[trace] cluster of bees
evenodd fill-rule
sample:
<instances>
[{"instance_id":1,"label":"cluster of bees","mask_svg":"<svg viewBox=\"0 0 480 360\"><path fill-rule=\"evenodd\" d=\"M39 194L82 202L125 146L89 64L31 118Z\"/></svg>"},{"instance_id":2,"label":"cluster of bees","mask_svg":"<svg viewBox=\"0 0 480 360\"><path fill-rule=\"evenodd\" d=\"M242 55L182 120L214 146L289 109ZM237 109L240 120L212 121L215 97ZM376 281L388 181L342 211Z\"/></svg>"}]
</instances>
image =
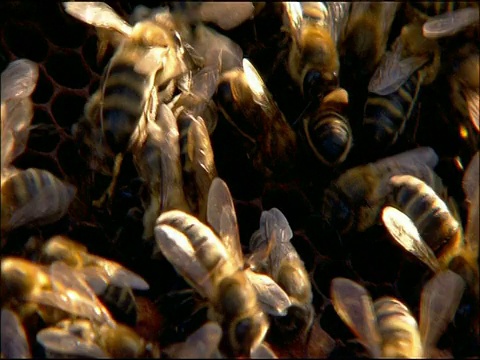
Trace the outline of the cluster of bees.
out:
<instances>
[{"instance_id":1,"label":"cluster of bees","mask_svg":"<svg viewBox=\"0 0 480 360\"><path fill-rule=\"evenodd\" d=\"M97 63L106 62L100 81L70 131L88 175L61 179L45 169L19 167L14 161L26 150L33 114L31 95L38 83L38 64L27 59L14 60L2 71L1 204L2 259L1 264L1 351L4 358L41 356L206 358L233 357L269 358L358 356L387 357L474 356L480 350L478 245L479 173L479 11L477 3L449 2L172 3L153 8L137 5L127 20L103 2L65 2L59 5L65 14L97 30ZM378 257L391 255L395 275L408 281L408 289L400 290L400 279L380 290L356 263L358 248L367 249ZM86 238L74 236L73 227L95 220L112 240L112 251L97 251ZM330 255L350 268L319 277L316 271ZM257 210L250 230L237 211L243 205ZM311 263L299 237L319 256ZM374 260L363 268L382 274L383 268ZM53 225L68 218L68 230L59 233ZM21 234L29 234L28 241L20 242ZM41 229L40 236L32 235L32 229ZM373 248L388 248L386 255ZM293 196L293 206L284 199Z\"/></svg>"}]
</instances>

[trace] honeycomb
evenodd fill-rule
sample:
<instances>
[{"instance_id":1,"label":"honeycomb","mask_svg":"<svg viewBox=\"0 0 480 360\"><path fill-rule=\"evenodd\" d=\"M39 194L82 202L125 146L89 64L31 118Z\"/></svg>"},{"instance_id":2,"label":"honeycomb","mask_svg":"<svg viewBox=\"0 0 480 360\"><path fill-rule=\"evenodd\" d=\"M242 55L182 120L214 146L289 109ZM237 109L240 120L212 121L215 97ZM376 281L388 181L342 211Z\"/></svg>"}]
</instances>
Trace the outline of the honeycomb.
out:
<instances>
[{"instance_id":1,"label":"honeycomb","mask_svg":"<svg viewBox=\"0 0 480 360\"><path fill-rule=\"evenodd\" d=\"M194 305L188 295L186 300L176 292L188 287L184 281L164 259L152 257L152 246L141 242L141 213L130 210L141 205L138 194L141 182L128 155L123 164L113 213L91 210L91 200L102 193L109 179L89 179L87 166L73 140L71 127L82 117L85 102L98 87L100 77L114 49L109 50L101 62L97 63L97 39L95 29L66 15L61 7L61 3L9 1L0 4L0 71L4 70L9 62L19 58L27 58L39 64L39 81L33 94L34 116L26 151L15 160L14 166L23 169L34 167L45 169L77 186L79 194L70 209L68 217L41 229L18 229L10 233L2 254L25 256L27 242L33 235L45 239L60 233L85 244L91 252L117 261L143 276L152 288L140 297L144 313L161 313L162 321L155 316L142 317L141 334L158 333L162 344L180 341L204 321L205 313L197 312L193 315ZM336 174L309 174L308 181L302 181L303 169L292 179L282 183L264 182L241 150L241 145L236 138L229 135L227 127L221 121L211 138L219 174L228 184L234 198L241 238L245 248L251 234L257 229L261 211L276 207L284 213L294 232L292 243L299 253L311 277L318 323L338 344L331 357L364 356L364 350L353 341L354 336L337 315L329 299L331 279L339 276L360 280L375 298L385 295L401 297L417 316L421 288L429 271L412 257L393 245L380 228L375 227L361 235L342 238L332 230L317 227L321 216L316 212L313 200ZM228 35L244 49L244 55L256 64L266 83L287 118L297 118L302 102L290 81L275 72L278 55L287 49L279 18L268 13L255 18L256 29L250 22L230 31ZM455 357L479 356L480 342L470 328L470 318L475 312L469 299L463 299L454 321L440 339L439 348L451 350ZM461 173L446 161L439 166L438 172L460 203L463 195L460 191ZM442 148L443 138L438 137L432 142L438 152L447 157L460 153L463 145L457 142L447 149ZM138 4L131 1L110 2L116 12L126 18ZM278 348L278 352L286 356L302 356L292 350ZM436 106L426 100L422 111L430 111ZM157 8L158 3L146 1L143 5ZM272 51L270 44L277 44L280 50ZM419 137L426 136L420 128Z\"/></svg>"}]
</instances>

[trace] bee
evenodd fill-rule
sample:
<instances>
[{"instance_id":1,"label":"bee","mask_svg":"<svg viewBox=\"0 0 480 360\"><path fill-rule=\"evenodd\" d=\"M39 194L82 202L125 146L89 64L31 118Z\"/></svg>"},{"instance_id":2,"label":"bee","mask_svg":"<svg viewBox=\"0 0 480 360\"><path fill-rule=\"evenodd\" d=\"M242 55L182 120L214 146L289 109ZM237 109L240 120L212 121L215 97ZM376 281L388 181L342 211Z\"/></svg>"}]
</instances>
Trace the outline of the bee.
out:
<instances>
[{"instance_id":1,"label":"bee","mask_svg":"<svg viewBox=\"0 0 480 360\"><path fill-rule=\"evenodd\" d=\"M397 142L399 135L403 134L406 124L415 108L422 86L429 84L435 79L440 67L440 50L438 44L435 40L425 38L422 34L422 27L418 24L408 24L402 28L401 33L393 45L391 51L387 53L373 75L368 86L368 95L364 110L363 127L364 141L375 155L379 151L384 151Z\"/></svg>"},{"instance_id":2,"label":"bee","mask_svg":"<svg viewBox=\"0 0 480 360\"><path fill-rule=\"evenodd\" d=\"M303 119L303 132L310 149L318 160L328 166L337 166L345 160L352 146L352 132L348 118L345 116L348 105L348 94L343 88L337 88L324 97L318 109L316 109L308 116Z\"/></svg>"},{"instance_id":3,"label":"bee","mask_svg":"<svg viewBox=\"0 0 480 360\"><path fill-rule=\"evenodd\" d=\"M48 355L52 357L59 356L72 356L98 358L117 357L142 358L159 358L160 352L157 344L146 341L127 326L116 323L112 325L104 324L98 324L86 319L65 319L58 323L54 326L46 328L38 332L36 336L36 341L44 347Z\"/></svg>"},{"instance_id":4,"label":"bee","mask_svg":"<svg viewBox=\"0 0 480 360\"><path fill-rule=\"evenodd\" d=\"M24 327L16 313L8 308L2 308L1 313L1 357L8 359L32 358L30 347Z\"/></svg>"},{"instance_id":5,"label":"bee","mask_svg":"<svg viewBox=\"0 0 480 360\"><path fill-rule=\"evenodd\" d=\"M341 60L341 67L346 66L349 70L347 75L344 70L341 75L354 76L359 72L362 74L361 78L370 78L380 61L385 52L390 31L392 24L400 3L390 2L353 2L350 8L348 19L345 29L340 39L340 48L339 52Z\"/></svg>"},{"instance_id":6,"label":"bee","mask_svg":"<svg viewBox=\"0 0 480 360\"><path fill-rule=\"evenodd\" d=\"M8 168L13 160L25 150L28 137L30 124L33 117L33 103L30 97L36 87L38 78L38 65L30 60L24 59L17 59L9 64L5 70L1 73L1 160L2 182Z\"/></svg>"},{"instance_id":7,"label":"bee","mask_svg":"<svg viewBox=\"0 0 480 360\"><path fill-rule=\"evenodd\" d=\"M52 324L66 317L70 314L91 319L100 323L112 324L113 320L108 311L99 300L90 287L77 272L61 261L55 262L48 267L36 264L20 258L12 257L2 258L1 265L1 276L2 306L6 306L16 311L20 318L26 318L37 312L47 324Z\"/></svg>"},{"instance_id":8,"label":"bee","mask_svg":"<svg viewBox=\"0 0 480 360\"><path fill-rule=\"evenodd\" d=\"M442 16L449 19L450 24L449 27L459 27L458 22L458 16L462 19L470 18L475 15L468 10L477 6L475 2L467 1L444 1L434 2L422 1L418 2L414 1L408 1L406 8L406 13L409 19L425 23L435 19L440 19L443 17L437 18L437 16ZM462 9L459 15L451 15ZM442 27L447 26L444 23ZM467 9L467 13L463 11Z\"/></svg>"},{"instance_id":9,"label":"bee","mask_svg":"<svg viewBox=\"0 0 480 360\"><path fill-rule=\"evenodd\" d=\"M26 225L42 225L52 223L60 219L66 214L73 199L76 193L76 188L72 185L62 181L45 169L30 168L26 170L12 170L6 178L2 177L1 192L1 226L2 232Z\"/></svg>"},{"instance_id":10,"label":"bee","mask_svg":"<svg viewBox=\"0 0 480 360\"><path fill-rule=\"evenodd\" d=\"M249 356L261 343L270 325L263 309L279 315L286 313L286 309L290 304L287 295L269 277L246 270L242 255L233 203L225 183L216 177L212 183L208 198L207 217L208 221L218 234L220 238L207 226L194 217L176 210L163 213L158 219L155 234L157 244L164 255L195 290L210 302L209 318L223 326L223 338L227 351L236 355Z\"/></svg>"},{"instance_id":11,"label":"bee","mask_svg":"<svg viewBox=\"0 0 480 360\"><path fill-rule=\"evenodd\" d=\"M260 220L260 229L255 232L250 239L251 263L255 271L265 272L284 290L289 297L292 305L289 307L287 317L278 319L280 323L289 322L284 327L284 331L289 334L287 342L298 336L306 336L313 322L314 312L312 302L313 296L309 276L301 259L290 241L293 236L292 231L285 216L277 208L273 208L268 211L263 211Z\"/></svg>"},{"instance_id":12,"label":"bee","mask_svg":"<svg viewBox=\"0 0 480 360\"><path fill-rule=\"evenodd\" d=\"M388 181L392 175L408 174L413 175L433 186L439 180L432 170L438 162L438 157L433 149L428 147L421 147L370 163L352 168L343 173L328 186L323 195L322 213L326 222L342 235L355 231L362 232L374 225L379 219L380 213L390 191Z\"/></svg>"},{"instance_id":13,"label":"bee","mask_svg":"<svg viewBox=\"0 0 480 360\"><path fill-rule=\"evenodd\" d=\"M437 15L430 18L423 24L422 28L424 37L435 39L448 36L452 36L461 31L465 31L470 26L475 24L478 29L479 14L478 5L475 7L471 4L462 3L460 2L455 10L439 13Z\"/></svg>"},{"instance_id":14,"label":"bee","mask_svg":"<svg viewBox=\"0 0 480 360\"><path fill-rule=\"evenodd\" d=\"M380 298L372 302L371 296L363 286L351 280L344 278L336 278L331 281L331 297L333 305L337 313L353 332L372 357L418 358L428 356L434 349L439 339L449 322L453 319L463 293L465 285L461 277L448 270L437 274L424 285L420 301L420 314L419 325L407 307L399 300L388 296Z\"/></svg>"},{"instance_id":15,"label":"bee","mask_svg":"<svg viewBox=\"0 0 480 360\"><path fill-rule=\"evenodd\" d=\"M123 318L132 319L132 324L136 323L137 309L135 298L131 289L140 290L148 290L149 286L144 279L117 263L89 253L84 245L75 242L64 236L59 235L51 238L44 244L41 251L40 260L46 264L50 264L56 261L62 261L80 274L96 294L107 304L114 308L118 308Z\"/></svg>"},{"instance_id":16,"label":"bee","mask_svg":"<svg viewBox=\"0 0 480 360\"><path fill-rule=\"evenodd\" d=\"M287 122L265 85L262 79L248 59L243 59L243 69L237 69L229 71L221 76L216 95L217 106L225 118L245 140L245 145L255 168L264 173L267 177L277 173L282 174L292 167L296 152L296 137L294 132Z\"/></svg>"},{"instance_id":17,"label":"bee","mask_svg":"<svg viewBox=\"0 0 480 360\"><path fill-rule=\"evenodd\" d=\"M400 210L390 206L384 208L382 214L382 220L393 239L405 249L414 255L428 266L432 271L437 272L443 269L450 268L460 274L474 294L478 300L478 285L479 279L478 260L478 240L475 236L474 221L469 218L467 233L463 235L461 226L448 210L446 205L435 192L421 181L412 177L396 176L389 179L393 186L394 203ZM465 184L470 181L467 196L475 195L475 186L470 179L478 180L478 172L475 174L475 165L478 171L478 152L472 163L471 168L465 174ZM469 210L474 216L476 211L474 207ZM473 205L478 200L472 199Z\"/></svg>"},{"instance_id":18,"label":"bee","mask_svg":"<svg viewBox=\"0 0 480 360\"><path fill-rule=\"evenodd\" d=\"M345 2L311 2L307 3L291 2L284 2L285 13L284 22L291 34L292 40L288 60L288 71L293 80L301 87L303 96L307 99L320 99L338 86L340 65L337 47L337 43L346 24L351 3Z\"/></svg>"},{"instance_id":19,"label":"bee","mask_svg":"<svg viewBox=\"0 0 480 360\"><path fill-rule=\"evenodd\" d=\"M129 150L142 134L148 118L154 118L159 101L165 101L173 95L173 79L188 71L181 57L184 51L180 38L168 16L157 14L155 18L138 22L132 27L118 15L106 3L92 2L81 3L65 2L64 6L67 13L78 19L99 29L100 40L113 42L117 49L107 66L101 80L99 89L94 93L85 106L86 121L95 129L100 129L102 134L95 134L94 143L99 137L101 141L93 150L92 157L102 163L104 157L114 154L115 158L112 181L104 197L94 204L101 205L108 195L111 198L124 153ZM81 143L82 132L76 136ZM106 151L103 142L109 147ZM159 88L160 94L156 95Z\"/></svg>"}]
</instances>

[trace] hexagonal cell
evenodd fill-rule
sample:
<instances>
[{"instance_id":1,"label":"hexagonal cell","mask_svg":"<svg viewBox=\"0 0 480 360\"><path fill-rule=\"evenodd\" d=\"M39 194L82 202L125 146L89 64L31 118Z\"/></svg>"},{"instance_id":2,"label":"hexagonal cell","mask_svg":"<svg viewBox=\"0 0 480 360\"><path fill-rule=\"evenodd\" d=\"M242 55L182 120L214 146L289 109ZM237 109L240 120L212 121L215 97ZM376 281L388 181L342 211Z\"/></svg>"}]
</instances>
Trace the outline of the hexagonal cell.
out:
<instances>
[{"instance_id":1,"label":"hexagonal cell","mask_svg":"<svg viewBox=\"0 0 480 360\"><path fill-rule=\"evenodd\" d=\"M4 37L6 44L11 52L20 58L27 58L36 62L40 62L44 60L48 53L48 44L41 32L37 27L30 23L16 23L8 22L5 26L4 33Z\"/></svg>"},{"instance_id":2,"label":"hexagonal cell","mask_svg":"<svg viewBox=\"0 0 480 360\"><path fill-rule=\"evenodd\" d=\"M28 149L34 150L45 153L49 153L55 149L59 142L60 138L57 127L54 124L48 112L40 108L36 107L35 109L34 116L32 122L34 126L30 132L27 145Z\"/></svg>"},{"instance_id":3,"label":"hexagonal cell","mask_svg":"<svg viewBox=\"0 0 480 360\"><path fill-rule=\"evenodd\" d=\"M69 88L78 89L82 89L89 83L90 75L86 69L79 53L72 50L63 51L57 52L47 59L45 66L48 73L58 84Z\"/></svg>"},{"instance_id":4,"label":"hexagonal cell","mask_svg":"<svg viewBox=\"0 0 480 360\"><path fill-rule=\"evenodd\" d=\"M83 44L87 36L87 25L82 22L75 19L66 13L63 9L62 4L59 2L55 4L51 4L51 10L49 16L49 20L44 21L44 26L45 34L52 43L63 48L78 48Z\"/></svg>"},{"instance_id":5,"label":"hexagonal cell","mask_svg":"<svg viewBox=\"0 0 480 360\"><path fill-rule=\"evenodd\" d=\"M70 133L71 127L83 114L84 105L86 100L85 97L77 95L73 93L69 92L62 92L57 95L52 101L51 110L55 121L60 127L64 128L67 133Z\"/></svg>"},{"instance_id":6,"label":"hexagonal cell","mask_svg":"<svg viewBox=\"0 0 480 360\"><path fill-rule=\"evenodd\" d=\"M14 166L20 169L36 168L43 169L49 171L54 175L63 180L63 175L60 170L55 160L51 156L37 152L32 150L33 151L27 151L19 156L13 163Z\"/></svg>"},{"instance_id":7,"label":"hexagonal cell","mask_svg":"<svg viewBox=\"0 0 480 360\"><path fill-rule=\"evenodd\" d=\"M50 99L52 95L54 90L53 85L50 78L48 77L44 68L41 64L39 67L39 75L36 87L32 95L32 101L36 104L43 104L47 103Z\"/></svg>"}]
</instances>

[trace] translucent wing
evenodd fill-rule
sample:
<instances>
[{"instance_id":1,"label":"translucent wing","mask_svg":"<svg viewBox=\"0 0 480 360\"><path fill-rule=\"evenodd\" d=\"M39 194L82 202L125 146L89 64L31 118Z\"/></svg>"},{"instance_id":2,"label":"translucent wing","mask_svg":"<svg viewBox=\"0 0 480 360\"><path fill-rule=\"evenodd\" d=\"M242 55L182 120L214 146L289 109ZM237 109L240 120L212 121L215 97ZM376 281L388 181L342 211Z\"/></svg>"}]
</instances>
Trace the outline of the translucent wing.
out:
<instances>
[{"instance_id":1,"label":"translucent wing","mask_svg":"<svg viewBox=\"0 0 480 360\"><path fill-rule=\"evenodd\" d=\"M194 48L204 59L205 67L210 67L219 68L221 73L225 72L232 69L241 67L241 63L243 56L243 51L240 46L227 37L201 24L197 26L195 33Z\"/></svg>"},{"instance_id":2,"label":"translucent wing","mask_svg":"<svg viewBox=\"0 0 480 360\"><path fill-rule=\"evenodd\" d=\"M416 227L410 218L398 209L387 205L382 212L382 220L386 228L394 240L406 250L414 255L428 266L432 271L436 272L440 270L440 265L435 255L430 247L422 239Z\"/></svg>"},{"instance_id":3,"label":"translucent wing","mask_svg":"<svg viewBox=\"0 0 480 360\"><path fill-rule=\"evenodd\" d=\"M473 7L471 8L465 8L447 12L430 18L423 24L423 35L427 38L434 39L453 35L467 27L479 21L479 12L478 8Z\"/></svg>"},{"instance_id":4,"label":"translucent wing","mask_svg":"<svg viewBox=\"0 0 480 360\"><path fill-rule=\"evenodd\" d=\"M187 207L182 187L183 182L182 175L182 170L180 160L179 135L176 118L166 104L161 104L158 111L157 118L157 125L161 128L160 143L161 164L162 178L162 191L161 195L162 199L161 203L163 212L174 208L187 209Z\"/></svg>"},{"instance_id":5,"label":"translucent wing","mask_svg":"<svg viewBox=\"0 0 480 360\"><path fill-rule=\"evenodd\" d=\"M417 165L423 165L428 167L432 169L437 165L439 159L437 155L433 149L429 147L420 147L415 149L410 150L385 158L379 160L373 163L375 167L379 169L382 172L394 167L401 168L405 167L410 168Z\"/></svg>"},{"instance_id":6,"label":"translucent wing","mask_svg":"<svg viewBox=\"0 0 480 360\"><path fill-rule=\"evenodd\" d=\"M462 184L468 203L468 217L465 234L465 244L471 254L478 258L479 244L479 239L480 235L479 230L479 199L480 195L479 184L479 152L477 152L470 162L465 171Z\"/></svg>"},{"instance_id":7,"label":"translucent wing","mask_svg":"<svg viewBox=\"0 0 480 360\"><path fill-rule=\"evenodd\" d=\"M38 65L35 63L27 59L18 59L11 62L1 74L1 103L11 99L19 99L29 97L32 93L36 86L38 78Z\"/></svg>"},{"instance_id":8,"label":"translucent wing","mask_svg":"<svg viewBox=\"0 0 480 360\"><path fill-rule=\"evenodd\" d=\"M480 94L478 88L474 89L466 88L463 91L465 98L470 119L471 122L477 132L480 132L479 108L480 100Z\"/></svg>"},{"instance_id":9,"label":"translucent wing","mask_svg":"<svg viewBox=\"0 0 480 360\"><path fill-rule=\"evenodd\" d=\"M448 325L452 320L455 314L463 294L465 287L465 281L458 275L450 270L446 270L436 274L433 278L426 283L422 292L420 303L420 317L419 326L424 348L427 349L435 347L440 337L443 333Z\"/></svg>"},{"instance_id":10,"label":"translucent wing","mask_svg":"<svg viewBox=\"0 0 480 360\"><path fill-rule=\"evenodd\" d=\"M163 224L155 226L155 237L157 245L163 254L167 259L175 268L178 273L203 297L211 299L214 293L213 285L209 279L209 273L197 258L194 248L187 237L179 231L168 225Z\"/></svg>"},{"instance_id":11,"label":"translucent wing","mask_svg":"<svg viewBox=\"0 0 480 360\"><path fill-rule=\"evenodd\" d=\"M79 20L96 27L105 28L115 30L128 37L131 35L132 30L131 26L114 11L110 6L103 2L62 2L66 12Z\"/></svg>"},{"instance_id":12,"label":"translucent wing","mask_svg":"<svg viewBox=\"0 0 480 360\"><path fill-rule=\"evenodd\" d=\"M403 59L401 54L403 47L400 41L397 41L394 46L392 51L386 53L374 73L368 85L368 91L382 96L390 94L396 91L409 79L411 75L425 64L430 59L426 56L418 57L410 57Z\"/></svg>"},{"instance_id":13,"label":"translucent wing","mask_svg":"<svg viewBox=\"0 0 480 360\"><path fill-rule=\"evenodd\" d=\"M252 359L278 359L277 355L273 352L273 350L264 343L262 343L251 352L250 357Z\"/></svg>"},{"instance_id":14,"label":"translucent wing","mask_svg":"<svg viewBox=\"0 0 480 360\"><path fill-rule=\"evenodd\" d=\"M59 329L54 327L50 327L39 331L36 336L36 340L46 349L57 354L91 358L111 358L102 348L92 341L83 339L74 335L63 329Z\"/></svg>"},{"instance_id":15,"label":"translucent wing","mask_svg":"<svg viewBox=\"0 0 480 360\"><path fill-rule=\"evenodd\" d=\"M43 291L38 293L32 294L32 300L42 304L56 307L70 313L85 317L96 321L114 326L115 323L108 311L100 301L94 292L83 279L81 276L62 261L56 261L49 267L53 291Z\"/></svg>"},{"instance_id":16,"label":"translucent wing","mask_svg":"<svg viewBox=\"0 0 480 360\"><path fill-rule=\"evenodd\" d=\"M216 178L212 181L208 195L207 210L207 221L211 226L219 235L224 245L238 268L243 268L243 254L240 241L240 237L238 229L237 220L233 200L227 185L221 178Z\"/></svg>"},{"instance_id":17,"label":"translucent wing","mask_svg":"<svg viewBox=\"0 0 480 360\"><path fill-rule=\"evenodd\" d=\"M376 5L381 7L381 16L379 20L383 24L382 29L385 35L386 34L387 34L387 38L390 31L390 29L393 22L395 18L396 13L401 3L397 2L378 2Z\"/></svg>"},{"instance_id":18,"label":"translucent wing","mask_svg":"<svg viewBox=\"0 0 480 360\"><path fill-rule=\"evenodd\" d=\"M115 262L111 261L95 255L87 254L87 261L93 262L98 267L98 271L104 274L111 284L121 287L129 287L133 289L140 290L149 290L149 285L143 278L119 264Z\"/></svg>"},{"instance_id":19,"label":"translucent wing","mask_svg":"<svg viewBox=\"0 0 480 360\"><path fill-rule=\"evenodd\" d=\"M200 19L204 22L212 22L216 24L224 30L229 30L236 27L253 16L254 8L252 2L202 2L198 10Z\"/></svg>"},{"instance_id":20,"label":"translucent wing","mask_svg":"<svg viewBox=\"0 0 480 360\"><path fill-rule=\"evenodd\" d=\"M268 276L263 274L259 274L247 269L245 272L249 280L253 286L256 292L258 300L264 312L274 316L286 316L288 308L291 304L289 297L281 287L273 280Z\"/></svg>"},{"instance_id":21,"label":"translucent wing","mask_svg":"<svg viewBox=\"0 0 480 360\"><path fill-rule=\"evenodd\" d=\"M208 102L212 97L216 90L219 78L219 68L214 66L210 66L204 68L195 74L192 78L192 85L190 91L192 94L202 100L202 104ZM195 113L195 114L200 116L204 109L200 109L202 110Z\"/></svg>"},{"instance_id":22,"label":"translucent wing","mask_svg":"<svg viewBox=\"0 0 480 360\"><path fill-rule=\"evenodd\" d=\"M30 348L24 328L18 316L12 311L6 308L2 308L1 315L1 350L2 358L13 359L28 358L32 358Z\"/></svg>"},{"instance_id":23,"label":"translucent wing","mask_svg":"<svg viewBox=\"0 0 480 360\"><path fill-rule=\"evenodd\" d=\"M255 68L248 59L243 59L243 68L248 86L250 87L255 102L263 108L267 110L269 103L268 91L261 77Z\"/></svg>"},{"instance_id":24,"label":"translucent wing","mask_svg":"<svg viewBox=\"0 0 480 360\"><path fill-rule=\"evenodd\" d=\"M329 24L331 37L335 44L337 44L347 24L351 2L327 2L326 4L328 11L328 22Z\"/></svg>"},{"instance_id":25,"label":"translucent wing","mask_svg":"<svg viewBox=\"0 0 480 360\"><path fill-rule=\"evenodd\" d=\"M366 289L359 284L351 280L344 278L334 278L331 284L331 297L332 303L337 313L340 317L348 326L364 346L369 350L370 354L373 358L377 358L381 356L380 345L381 342L376 323L376 318L374 312L372 300Z\"/></svg>"},{"instance_id":26,"label":"translucent wing","mask_svg":"<svg viewBox=\"0 0 480 360\"><path fill-rule=\"evenodd\" d=\"M302 6L300 2L283 2L284 10L285 8L286 19L291 33L297 43L299 42L300 38L300 33L302 25L303 17L303 11Z\"/></svg>"},{"instance_id":27,"label":"translucent wing","mask_svg":"<svg viewBox=\"0 0 480 360\"><path fill-rule=\"evenodd\" d=\"M186 341L182 343L178 343L168 347L165 351L169 356L169 357L181 359L196 358L214 358L218 351L218 347L222 336L222 330L219 324L215 322L207 322L197 330L187 337Z\"/></svg>"},{"instance_id":28,"label":"translucent wing","mask_svg":"<svg viewBox=\"0 0 480 360\"><path fill-rule=\"evenodd\" d=\"M104 294L110 282L107 275L103 271L99 271L99 268L96 266L87 266L78 271L82 272L81 273L84 279L88 285L97 295Z\"/></svg>"}]
</instances>

